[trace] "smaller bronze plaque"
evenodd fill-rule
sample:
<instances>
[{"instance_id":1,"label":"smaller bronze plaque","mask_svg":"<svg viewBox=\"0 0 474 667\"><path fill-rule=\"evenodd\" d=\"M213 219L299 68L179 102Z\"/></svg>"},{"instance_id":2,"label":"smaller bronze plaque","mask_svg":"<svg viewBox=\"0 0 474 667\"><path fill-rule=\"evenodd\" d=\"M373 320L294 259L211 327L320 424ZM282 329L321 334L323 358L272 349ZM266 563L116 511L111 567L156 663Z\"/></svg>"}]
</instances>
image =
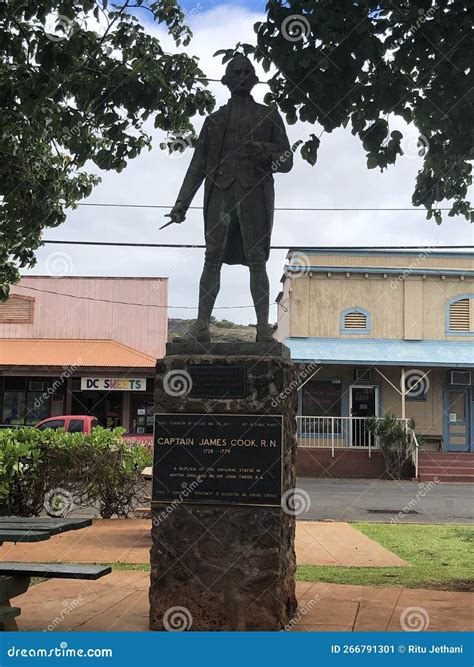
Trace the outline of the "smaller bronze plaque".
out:
<instances>
[{"instance_id":1,"label":"smaller bronze plaque","mask_svg":"<svg viewBox=\"0 0 474 667\"><path fill-rule=\"evenodd\" d=\"M243 365L213 365L194 365L188 366L187 371L191 377L192 381L192 388L188 395L191 398L237 399L246 397L247 393L247 368Z\"/></svg>"}]
</instances>

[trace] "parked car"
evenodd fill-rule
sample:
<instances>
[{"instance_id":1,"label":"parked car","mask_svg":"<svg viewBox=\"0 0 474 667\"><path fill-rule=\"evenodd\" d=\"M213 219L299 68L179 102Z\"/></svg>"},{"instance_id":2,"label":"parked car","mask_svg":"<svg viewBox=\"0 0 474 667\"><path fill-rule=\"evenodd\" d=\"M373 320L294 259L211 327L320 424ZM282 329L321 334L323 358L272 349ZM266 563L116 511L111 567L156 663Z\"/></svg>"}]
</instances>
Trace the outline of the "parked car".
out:
<instances>
[{"instance_id":1,"label":"parked car","mask_svg":"<svg viewBox=\"0 0 474 667\"><path fill-rule=\"evenodd\" d=\"M38 430L53 429L63 429L68 432L81 432L89 434L93 428L100 425L99 421L96 417L88 415L63 415L44 419L33 427ZM153 438L151 434L146 434L126 433L122 437L128 441L137 442L151 442Z\"/></svg>"},{"instance_id":2,"label":"parked car","mask_svg":"<svg viewBox=\"0 0 474 667\"><path fill-rule=\"evenodd\" d=\"M99 425L97 418L89 415L66 415L62 416L58 416L45 419L36 424L34 428L39 430L54 429L54 430L63 429L68 432L76 432L91 433L93 428Z\"/></svg>"}]
</instances>

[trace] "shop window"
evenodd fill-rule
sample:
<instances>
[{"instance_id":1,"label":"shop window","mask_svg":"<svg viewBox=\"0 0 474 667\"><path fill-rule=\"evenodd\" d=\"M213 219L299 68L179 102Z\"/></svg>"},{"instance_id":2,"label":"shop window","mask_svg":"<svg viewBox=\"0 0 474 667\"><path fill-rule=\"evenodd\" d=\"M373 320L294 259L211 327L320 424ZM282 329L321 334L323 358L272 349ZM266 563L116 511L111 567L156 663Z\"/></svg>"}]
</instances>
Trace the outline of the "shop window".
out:
<instances>
[{"instance_id":1,"label":"shop window","mask_svg":"<svg viewBox=\"0 0 474 667\"><path fill-rule=\"evenodd\" d=\"M71 411L73 415L89 415L95 417L103 427L111 429L121 425L122 405L123 397L122 392L116 391L82 391L80 392L74 392L72 396L72 409Z\"/></svg>"},{"instance_id":2,"label":"shop window","mask_svg":"<svg viewBox=\"0 0 474 667\"><path fill-rule=\"evenodd\" d=\"M46 378L8 377L3 377L3 412L1 416L1 423L4 424L32 426L41 421L51 416L51 395L50 384L54 379Z\"/></svg>"},{"instance_id":3,"label":"shop window","mask_svg":"<svg viewBox=\"0 0 474 667\"><path fill-rule=\"evenodd\" d=\"M48 418L51 414L50 405L51 397L45 392L28 392L26 396L26 404L25 425L32 426L44 419Z\"/></svg>"},{"instance_id":4,"label":"shop window","mask_svg":"<svg viewBox=\"0 0 474 667\"><path fill-rule=\"evenodd\" d=\"M302 414L309 416L318 416L341 417L341 396L342 398L341 383L339 380L329 380L327 381L311 381L305 384L302 391Z\"/></svg>"},{"instance_id":5,"label":"shop window","mask_svg":"<svg viewBox=\"0 0 474 667\"><path fill-rule=\"evenodd\" d=\"M474 294L464 294L456 297L448 302L446 316L446 333L449 335L474 335Z\"/></svg>"},{"instance_id":6,"label":"shop window","mask_svg":"<svg viewBox=\"0 0 474 667\"><path fill-rule=\"evenodd\" d=\"M309 381L302 389L302 418L300 426L300 432L303 436L306 433L326 433L331 430L328 417L341 417L342 401L341 381L337 380L319 381ZM334 420L334 434L340 434L340 420ZM304 418L309 416L309 420Z\"/></svg>"},{"instance_id":7,"label":"shop window","mask_svg":"<svg viewBox=\"0 0 474 667\"><path fill-rule=\"evenodd\" d=\"M131 407L130 434L153 434L153 429L154 413L153 409L154 403L152 394L151 394L138 397L132 396Z\"/></svg>"},{"instance_id":8,"label":"shop window","mask_svg":"<svg viewBox=\"0 0 474 667\"><path fill-rule=\"evenodd\" d=\"M342 311L340 323L340 333L370 333L371 327L371 320L370 313L365 309L357 307L351 307L353 308L348 308Z\"/></svg>"},{"instance_id":9,"label":"shop window","mask_svg":"<svg viewBox=\"0 0 474 667\"><path fill-rule=\"evenodd\" d=\"M6 425L24 425L25 413L25 402L26 396L24 391L5 391L3 397L3 412L2 423Z\"/></svg>"}]
</instances>

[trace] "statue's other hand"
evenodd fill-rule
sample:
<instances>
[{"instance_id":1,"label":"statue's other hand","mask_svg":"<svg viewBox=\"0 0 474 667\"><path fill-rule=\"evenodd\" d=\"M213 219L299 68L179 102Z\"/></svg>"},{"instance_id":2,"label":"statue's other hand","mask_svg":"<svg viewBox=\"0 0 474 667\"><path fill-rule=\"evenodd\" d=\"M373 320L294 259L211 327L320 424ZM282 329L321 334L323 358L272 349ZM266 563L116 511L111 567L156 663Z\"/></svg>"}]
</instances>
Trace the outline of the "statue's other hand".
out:
<instances>
[{"instance_id":1,"label":"statue's other hand","mask_svg":"<svg viewBox=\"0 0 474 667\"><path fill-rule=\"evenodd\" d=\"M249 140L244 143L240 148L240 153L246 157L252 158L258 155L264 151L263 147L260 142Z\"/></svg>"},{"instance_id":2,"label":"statue's other hand","mask_svg":"<svg viewBox=\"0 0 474 667\"><path fill-rule=\"evenodd\" d=\"M257 141L247 141L244 147L247 149L247 156L254 162L260 166L267 166L272 160L272 154L269 149L269 145L263 142Z\"/></svg>"},{"instance_id":3,"label":"statue's other hand","mask_svg":"<svg viewBox=\"0 0 474 667\"><path fill-rule=\"evenodd\" d=\"M173 223L177 224L181 224L185 219L186 218L186 214L184 210L179 207L175 206L171 211L170 213L165 215L165 217L169 217Z\"/></svg>"}]
</instances>

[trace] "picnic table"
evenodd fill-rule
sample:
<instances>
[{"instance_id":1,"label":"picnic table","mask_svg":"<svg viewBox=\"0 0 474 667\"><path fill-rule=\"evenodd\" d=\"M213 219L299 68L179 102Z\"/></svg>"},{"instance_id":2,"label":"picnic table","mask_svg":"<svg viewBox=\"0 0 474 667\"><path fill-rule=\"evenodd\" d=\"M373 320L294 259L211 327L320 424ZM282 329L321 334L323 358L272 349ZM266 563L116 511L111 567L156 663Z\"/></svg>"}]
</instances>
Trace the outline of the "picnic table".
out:
<instances>
[{"instance_id":1,"label":"picnic table","mask_svg":"<svg viewBox=\"0 0 474 667\"><path fill-rule=\"evenodd\" d=\"M58 578L97 579L111 572L111 567L88 565L76 565L41 563L8 563L0 561L0 630L17 630L15 618L21 613L21 609L11 606L11 599L27 591L29 586L31 577ZM5 542L17 542L28 543L48 540L55 535L69 531L81 529L92 525L92 519L29 518L12 516L0 517L0 546Z\"/></svg>"},{"instance_id":2,"label":"picnic table","mask_svg":"<svg viewBox=\"0 0 474 667\"><path fill-rule=\"evenodd\" d=\"M48 540L53 535L72 530L76 530L82 528L92 525L92 519L65 519L43 518L31 518L11 516L0 516L0 547L3 542L34 542Z\"/></svg>"}]
</instances>

